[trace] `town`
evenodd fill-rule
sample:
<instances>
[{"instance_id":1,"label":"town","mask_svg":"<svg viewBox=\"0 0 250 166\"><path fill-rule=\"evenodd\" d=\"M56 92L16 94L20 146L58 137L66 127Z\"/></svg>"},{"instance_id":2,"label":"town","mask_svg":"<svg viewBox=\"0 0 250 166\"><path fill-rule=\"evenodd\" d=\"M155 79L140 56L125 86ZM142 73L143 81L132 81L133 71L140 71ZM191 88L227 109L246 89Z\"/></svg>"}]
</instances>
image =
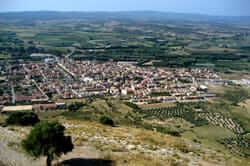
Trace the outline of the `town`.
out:
<instances>
[{"instance_id":1,"label":"town","mask_svg":"<svg viewBox=\"0 0 250 166\"><path fill-rule=\"evenodd\" d=\"M176 68L141 67L136 65L136 62L117 62L79 61L66 58L59 58L42 54L32 55L33 56L42 56L45 60L37 63L32 62L9 66L5 73L5 77L1 79L1 105L43 104L51 103L50 99L73 99L97 96L123 97L125 99L137 104L161 103L170 102L190 102L201 101L217 96L209 91L207 84L225 84L228 82L221 79L216 72L206 68Z\"/></svg>"}]
</instances>

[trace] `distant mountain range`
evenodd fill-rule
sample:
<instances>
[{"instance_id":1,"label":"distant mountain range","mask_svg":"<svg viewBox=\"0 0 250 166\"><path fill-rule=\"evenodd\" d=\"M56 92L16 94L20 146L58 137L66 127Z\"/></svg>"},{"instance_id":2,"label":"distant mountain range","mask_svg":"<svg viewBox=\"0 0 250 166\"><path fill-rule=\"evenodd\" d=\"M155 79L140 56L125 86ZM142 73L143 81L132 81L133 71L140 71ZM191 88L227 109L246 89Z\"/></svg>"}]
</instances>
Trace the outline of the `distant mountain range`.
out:
<instances>
[{"instance_id":1,"label":"distant mountain range","mask_svg":"<svg viewBox=\"0 0 250 166\"><path fill-rule=\"evenodd\" d=\"M134 21L182 21L205 22L214 22L240 24L250 24L250 16L213 16L197 14L174 13L165 12L145 11L139 11L117 12L68 12L48 11L37 11L33 12L4 12L0 13L0 21L7 20L21 20L25 21L44 20L69 19L85 19L104 20L102 21L109 20L120 20L124 19Z\"/></svg>"}]
</instances>

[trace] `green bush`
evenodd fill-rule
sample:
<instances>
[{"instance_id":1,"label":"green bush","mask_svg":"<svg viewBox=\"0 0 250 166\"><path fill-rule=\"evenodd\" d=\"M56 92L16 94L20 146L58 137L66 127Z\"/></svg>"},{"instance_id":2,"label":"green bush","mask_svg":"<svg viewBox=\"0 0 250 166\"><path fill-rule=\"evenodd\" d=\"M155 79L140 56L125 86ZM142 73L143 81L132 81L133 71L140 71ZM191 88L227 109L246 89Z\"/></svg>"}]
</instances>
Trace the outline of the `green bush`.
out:
<instances>
[{"instance_id":1,"label":"green bush","mask_svg":"<svg viewBox=\"0 0 250 166\"><path fill-rule=\"evenodd\" d=\"M156 129L157 132L163 133L173 136L177 137L181 137L181 135L179 131L173 130L166 127L158 126L152 126L152 129Z\"/></svg>"},{"instance_id":2,"label":"green bush","mask_svg":"<svg viewBox=\"0 0 250 166\"><path fill-rule=\"evenodd\" d=\"M80 102L75 102L77 103L73 103L68 106L69 111L78 111L82 106L83 108L84 104Z\"/></svg>"},{"instance_id":3,"label":"green bush","mask_svg":"<svg viewBox=\"0 0 250 166\"><path fill-rule=\"evenodd\" d=\"M6 124L9 125L20 125L24 126L33 125L41 121L39 120L38 116L35 113L31 112L14 112L10 114L6 120Z\"/></svg>"},{"instance_id":4,"label":"green bush","mask_svg":"<svg viewBox=\"0 0 250 166\"><path fill-rule=\"evenodd\" d=\"M179 137L181 136L180 132L176 131L168 131L167 133L172 136Z\"/></svg>"},{"instance_id":5,"label":"green bush","mask_svg":"<svg viewBox=\"0 0 250 166\"><path fill-rule=\"evenodd\" d=\"M249 91L247 89L243 88L237 88L239 89L228 90L225 92L224 97L225 99L229 101L234 105L238 105L240 103L245 101L246 100L250 97Z\"/></svg>"},{"instance_id":6,"label":"green bush","mask_svg":"<svg viewBox=\"0 0 250 166\"><path fill-rule=\"evenodd\" d=\"M106 116L102 116L99 121L100 123L105 125L114 126L114 122L111 118Z\"/></svg>"},{"instance_id":7,"label":"green bush","mask_svg":"<svg viewBox=\"0 0 250 166\"><path fill-rule=\"evenodd\" d=\"M172 95L168 92L153 92L149 95L152 97L166 96L170 96Z\"/></svg>"},{"instance_id":8,"label":"green bush","mask_svg":"<svg viewBox=\"0 0 250 166\"><path fill-rule=\"evenodd\" d=\"M140 107L137 107L139 106L131 102L125 102L126 105L135 110L140 110Z\"/></svg>"}]
</instances>

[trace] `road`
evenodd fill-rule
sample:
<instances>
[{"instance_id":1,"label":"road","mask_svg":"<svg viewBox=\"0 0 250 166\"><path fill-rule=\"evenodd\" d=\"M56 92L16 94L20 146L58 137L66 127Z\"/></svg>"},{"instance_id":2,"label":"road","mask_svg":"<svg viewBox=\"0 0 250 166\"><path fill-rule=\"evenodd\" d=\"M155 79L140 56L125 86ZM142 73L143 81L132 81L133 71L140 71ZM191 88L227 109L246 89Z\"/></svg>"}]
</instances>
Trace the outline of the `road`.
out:
<instances>
[{"instance_id":1,"label":"road","mask_svg":"<svg viewBox=\"0 0 250 166\"><path fill-rule=\"evenodd\" d=\"M75 47L66 47L71 50L71 52L65 56L67 58L71 56L72 56L75 51Z\"/></svg>"},{"instance_id":2,"label":"road","mask_svg":"<svg viewBox=\"0 0 250 166\"><path fill-rule=\"evenodd\" d=\"M45 98L46 96L46 100L49 100L49 98L46 93L42 90L34 79L30 80L33 82L38 89L43 95Z\"/></svg>"},{"instance_id":3,"label":"road","mask_svg":"<svg viewBox=\"0 0 250 166\"><path fill-rule=\"evenodd\" d=\"M16 99L15 92L13 84L11 86L12 100L12 104L15 104Z\"/></svg>"}]
</instances>

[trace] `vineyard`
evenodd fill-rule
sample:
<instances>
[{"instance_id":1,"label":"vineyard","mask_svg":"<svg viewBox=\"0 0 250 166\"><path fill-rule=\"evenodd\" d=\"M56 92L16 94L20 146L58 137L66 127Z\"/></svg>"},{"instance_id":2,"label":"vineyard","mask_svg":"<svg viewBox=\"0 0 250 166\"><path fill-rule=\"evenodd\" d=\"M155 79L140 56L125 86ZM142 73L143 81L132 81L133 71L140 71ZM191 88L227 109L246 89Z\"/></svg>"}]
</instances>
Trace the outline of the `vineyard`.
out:
<instances>
[{"instance_id":1,"label":"vineyard","mask_svg":"<svg viewBox=\"0 0 250 166\"><path fill-rule=\"evenodd\" d=\"M240 134L244 133L244 129L242 128L240 124L233 120L233 119L225 117L222 114L218 113L210 113L206 112L208 113L199 113L198 116L203 119L205 119L210 123L214 125L229 129L230 130L234 132L236 134Z\"/></svg>"},{"instance_id":2,"label":"vineyard","mask_svg":"<svg viewBox=\"0 0 250 166\"><path fill-rule=\"evenodd\" d=\"M247 132L245 130L237 120L229 117L227 117L220 113L216 112L211 112L207 110L204 103L177 103L176 106L163 108L158 108L144 109L136 110L143 114L144 114L144 118L157 118L161 120L165 120L169 118L182 118L187 121L195 125L196 127L205 125L210 124L224 128L228 129L233 132L237 136L222 138L224 139L218 139L217 141L224 145L229 149L232 153L237 154L243 157L250 157L250 136L243 135Z\"/></svg>"},{"instance_id":3,"label":"vineyard","mask_svg":"<svg viewBox=\"0 0 250 166\"><path fill-rule=\"evenodd\" d=\"M250 139L245 136L239 135L241 136L231 137L225 138L221 140L219 140L220 142L221 143L225 145L226 147L230 149L232 153L235 153L243 157L250 157Z\"/></svg>"},{"instance_id":4,"label":"vineyard","mask_svg":"<svg viewBox=\"0 0 250 166\"><path fill-rule=\"evenodd\" d=\"M190 122L196 125L196 126L200 126L204 125L208 123L209 122L205 119L200 118L198 115L200 113L200 109L198 112L196 108L201 108L203 105L203 103L197 103L193 104L189 103L177 103L177 105L173 107L160 108L156 108L144 110L140 110L140 113L142 113L145 115L144 118L148 118L153 117L163 120L170 118L176 117L185 119L185 120Z\"/></svg>"},{"instance_id":5,"label":"vineyard","mask_svg":"<svg viewBox=\"0 0 250 166\"><path fill-rule=\"evenodd\" d=\"M159 108L155 108L144 110L139 110L141 111L139 112L144 114L144 118L148 118L153 117L163 120L176 117L185 119L185 120L190 122L197 126L200 126L205 125L209 123L224 128L226 128L232 131L236 134L240 134L244 133L244 130L239 123L238 123L234 120L230 118L228 118L219 113L213 113L209 112L204 109L204 103L178 103L177 105L173 107Z\"/></svg>"}]
</instances>

